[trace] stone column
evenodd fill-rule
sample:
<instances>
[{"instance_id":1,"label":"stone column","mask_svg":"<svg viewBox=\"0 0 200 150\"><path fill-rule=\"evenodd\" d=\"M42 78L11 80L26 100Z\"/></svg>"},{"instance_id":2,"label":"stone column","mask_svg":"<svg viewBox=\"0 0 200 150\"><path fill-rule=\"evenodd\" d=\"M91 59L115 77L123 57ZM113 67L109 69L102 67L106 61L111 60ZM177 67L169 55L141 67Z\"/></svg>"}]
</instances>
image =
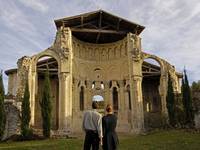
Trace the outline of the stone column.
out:
<instances>
[{"instance_id":1,"label":"stone column","mask_svg":"<svg viewBox=\"0 0 200 150\"><path fill-rule=\"evenodd\" d=\"M63 132L63 134L67 134L71 132L72 116L72 93L71 88L72 90L72 85L71 74L66 72L61 72L59 76L59 130Z\"/></svg>"},{"instance_id":2,"label":"stone column","mask_svg":"<svg viewBox=\"0 0 200 150\"><path fill-rule=\"evenodd\" d=\"M132 120L132 132L136 133L137 134L143 132L144 128L144 119L143 106L142 89L142 77L140 76L133 76L132 79L131 94L132 98L131 98L133 103L132 104L132 114L131 112L132 116L133 116L131 122Z\"/></svg>"},{"instance_id":3,"label":"stone column","mask_svg":"<svg viewBox=\"0 0 200 150\"><path fill-rule=\"evenodd\" d=\"M79 104L79 95L78 84L78 80L76 79L74 79L74 84L73 89L74 87L73 96L74 99L73 100L73 105L74 113L78 113L79 109L80 111Z\"/></svg>"},{"instance_id":4,"label":"stone column","mask_svg":"<svg viewBox=\"0 0 200 150\"><path fill-rule=\"evenodd\" d=\"M166 117L168 117L168 113L166 103L166 96L167 92L166 94L167 84L167 79L166 81L167 77L166 79L167 76L165 75L161 75L160 82L159 92L161 97L161 102L162 114Z\"/></svg>"},{"instance_id":5,"label":"stone column","mask_svg":"<svg viewBox=\"0 0 200 150\"><path fill-rule=\"evenodd\" d=\"M105 100L105 105L110 104L111 104L112 98L111 100L110 93L109 82L105 82L104 86L105 90L105 98L104 102Z\"/></svg>"},{"instance_id":6,"label":"stone column","mask_svg":"<svg viewBox=\"0 0 200 150\"><path fill-rule=\"evenodd\" d=\"M92 85L92 81L87 80L89 81L87 81L87 86L85 94L86 94L86 100L85 98L86 104L84 109L90 109L92 106L91 107L92 103L92 87L91 89Z\"/></svg>"},{"instance_id":7,"label":"stone column","mask_svg":"<svg viewBox=\"0 0 200 150\"><path fill-rule=\"evenodd\" d=\"M37 72L35 71L34 70L30 76L29 74L29 84L30 98L30 102L31 116L30 125L33 126L34 126L35 122L35 97L36 91L37 77Z\"/></svg>"}]
</instances>

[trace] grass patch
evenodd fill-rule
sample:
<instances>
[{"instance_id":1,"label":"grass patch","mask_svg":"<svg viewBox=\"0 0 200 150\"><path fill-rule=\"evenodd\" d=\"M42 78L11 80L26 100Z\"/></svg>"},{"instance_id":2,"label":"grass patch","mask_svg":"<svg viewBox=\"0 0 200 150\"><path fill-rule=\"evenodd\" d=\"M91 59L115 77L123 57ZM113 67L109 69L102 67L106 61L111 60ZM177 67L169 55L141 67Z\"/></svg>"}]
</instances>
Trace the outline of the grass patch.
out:
<instances>
[{"instance_id":1,"label":"grass patch","mask_svg":"<svg viewBox=\"0 0 200 150\"><path fill-rule=\"evenodd\" d=\"M151 133L147 135L140 135L136 136L132 135L121 135L119 136L120 144L119 150L179 150L177 149L186 150L195 150L200 149L200 134L198 133L187 132L182 130L173 130L169 131L156 131ZM0 145L0 149L5 150L41 150L39 149L46 150L81 150L83 145L83 138L80 138L76 139L53 139L37 141L15 142L1 143Z\"/></svg>"}]
</instances>

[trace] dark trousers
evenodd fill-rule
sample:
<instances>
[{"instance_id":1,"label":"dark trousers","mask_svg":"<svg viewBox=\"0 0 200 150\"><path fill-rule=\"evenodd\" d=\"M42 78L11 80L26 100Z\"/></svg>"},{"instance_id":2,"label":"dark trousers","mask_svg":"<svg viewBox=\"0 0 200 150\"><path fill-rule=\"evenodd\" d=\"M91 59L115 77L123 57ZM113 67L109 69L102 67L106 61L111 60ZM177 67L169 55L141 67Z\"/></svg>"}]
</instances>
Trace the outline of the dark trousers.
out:
<instances>
[{"instance_id":1,"label":"dark trousers","mask_svg":"<svg viewBox=\"0 0 200 150\"><path fill-rule=\"evenodd\" d=\"M92 150L99 150L99 142L100 140L97 132L95 131L90 130L86 131L86 132L84 144L84 150L90 150L90 149L92 145Z\"/></svg>"}]
</instances>

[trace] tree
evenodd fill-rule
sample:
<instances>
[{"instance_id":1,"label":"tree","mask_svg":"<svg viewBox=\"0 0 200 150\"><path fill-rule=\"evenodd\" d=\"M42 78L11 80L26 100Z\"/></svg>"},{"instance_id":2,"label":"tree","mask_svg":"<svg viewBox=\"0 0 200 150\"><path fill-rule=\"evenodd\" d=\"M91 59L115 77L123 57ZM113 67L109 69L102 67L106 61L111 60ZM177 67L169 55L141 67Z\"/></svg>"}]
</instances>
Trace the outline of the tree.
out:
<instances>
[{"instance_id":1,"label":"tree","mask_svg":"<svg viewBox=\"0 0 200 150\"><path fill-rule=\"evenodd\" d=\"M175 121L175 98L173 88L172 81L170 75L168 77L168 87L166 100L167 102L167 106L169 118L169 121L170 125L175 126L176 122Z\"/></svg>"},{"instance_id":2,"label":"tree","mask_svg":"<svg viewBox=\"0 0 200 150\"><path fill-rule=\"evenodd\" d=\"M4 133L5 127L6 118L4 106L4 99L5 95L3 81L2 72L1 70L0 77L0 139L1 139Z\"/></svg>"},{"instance_id":3,"label":"tree","mask_svg":"<svg viewBox=\"0 0 200 150\"><path fill-rule=\"evenodd\" d=\"M191 91L190 88L186 72L186 70L184 70L184 78L182 80L182 94L183 98L182 96L184 110L185 116L185 124L188 125L193 126L194 124L194 111L192 105Z\"/></svg>"},{"instance_id":4,"label":"tree","mask_svg":"<svg viewBox=\"0 0 200 150\"><path fill-rule=\"evenodd\" d=\"M194 112L198 113L200 110L200 81L196 82L195 81L192 83L191 90L192 100Z\"/></svg>"},{"instance_id":5,"label":"tree","mask_svg":"<svg viewBox=\"0 0 200 150\"><path fill-rule=\"evenodd\" d=\"M43 91L42 94L42 100L40 101L41 111L42 117L43 123L42 121L43 131L43 136L47 138L51 137L50 136L51 122L51 113L52 109L50 95L50 86L49 75L49 71L47 70L45 74L45 78Z\"/></svg>"},{"instance_id":6,"label":"tree","mask_svg":"<svg viewBox=\"0 0 200 150\"><path fill-rule=\"evenodd\" d=\"M25 89L23 98L22 103L22 111L21 126L21 134L24 139L25 139L29 137L31 132L29 131L31 131L29 125L29 124L31 117L30 112L31 114L30 109L30 99L29 101L30 96L28 84L28 81L26 81Z\"/></svg>"}]
</instances>

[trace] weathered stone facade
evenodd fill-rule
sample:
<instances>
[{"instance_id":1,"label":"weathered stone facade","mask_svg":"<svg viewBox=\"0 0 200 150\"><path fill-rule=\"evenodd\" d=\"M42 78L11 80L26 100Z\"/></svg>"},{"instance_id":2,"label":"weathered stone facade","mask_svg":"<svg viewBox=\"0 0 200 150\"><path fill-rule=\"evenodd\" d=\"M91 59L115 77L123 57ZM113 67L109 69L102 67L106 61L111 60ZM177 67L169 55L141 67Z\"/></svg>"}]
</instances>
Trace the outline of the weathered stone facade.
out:
<instances>
[{"instance_id":1,"label":"weathered stone facade","mask_svg":"<svg viewBox=\"0 0 200 150\"><path fill-rule=\"evenodd\" d=\"M28 77L30 93L31 121L31 126L37 128L41 127L41 119L39 103L43 82L43 77L42 73L45 69L45 64L49 66L52 93L53 113L52 121L53 129L61 133L69 134L70 133L81 132L81 124L83 111L91 108L92 98L96 95L102 96L104 100L104 106L109 103L114 106L114 110L118 118L118 125L117 129L119 132L134 133L140 133L144 131L145 126L145 116L151 116L149 111L156 112L157 115L167 118L166 98L168 75L169 73L173 79L174 92L180 92L179 77L175 70L175 68L166 61L154 55L142 52L141 39L138 34L129 32L121 39L113 42L101 43L90 43L79 39L73 34L76 30L65 25L58 26L58 28L55 41L52 46L38 54L30 57L24 57L18 61L18 68L16 73L9 73L9 92L20 97L24 87L24 79ZM152 59L159 63L159 67L146 63L145 69L145 59ZM105 31L101 28L99 31L110 32L113 37L118 33L118 30L114 31L107 30ZM17 78L17 86L13 80L14 76ZM51 57L45 60L40 60L46 56ZM91 32L92 28L88 31L82 30L86 33ZM145 76L145 74L151 73L150 76ZM153 78L156 82L150 82ZM14 86L16 90L11 90ZM97 37L97 42L100 37ZM147 118L146 122L149 122ZM148 91L151 90L155 92Z\"/></svg>"},{"instance_id":2,"label":"weathered stone facade","mask_svg":"<svg viewBox=\"0 0 200 150\"><path fill-rule=\"evenodd\" d=\"M3 140L4 140L12 136L12 135L19 134L20 132L20 109L13 100L7 100L5 101L5 105L6 121L4 135L2 139Z\"/></svg>"}]
</instances>

